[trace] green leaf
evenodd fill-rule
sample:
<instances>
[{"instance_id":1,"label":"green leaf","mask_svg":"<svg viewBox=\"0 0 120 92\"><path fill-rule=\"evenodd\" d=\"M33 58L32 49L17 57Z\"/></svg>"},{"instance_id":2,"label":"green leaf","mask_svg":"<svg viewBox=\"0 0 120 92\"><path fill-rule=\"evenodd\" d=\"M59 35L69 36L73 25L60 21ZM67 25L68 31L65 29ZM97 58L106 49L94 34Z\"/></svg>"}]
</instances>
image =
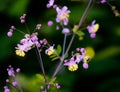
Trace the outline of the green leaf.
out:
<instances>
[{"instance_id":1,"label":"green leaf","mask_svg":"<svg viewBox=\"0 0 120 92\"><path fill-rule=\"evenodd\" d=\"M77 33L76 34L79 36L83 36L84 34L85 33L80 30L79 30L75 32Z\"/></svg>"},{"instance_id":2,"label":"green leaf","mask_svg":"<svg viewBox=\"0 0 120 92\"><path fill-rule=\"evenodd\" d=\"M60 54L62 50L62 49L61 45L57 45L57 49L56 50L58 54Z\"/></svg>"},{"instance_id":3,"label":"green leaf","mask_svg":"<svg viewBox=\"0 0 120 92\"><path fill-rule=\"evenodd\" d=\"M54 61L58 59L58 57L56 57L51 60Z\"/></svg>"},{"instance_id":4,"label":"green leaf","mask_svg":"<svg viewBox=\"0 0 120 92\"><path fill-rule=\"evenodd\" d=\"M48 83L53 84L54 84L54 83L56 79L56 77L54 78Z\"/></svg>"}]
</instances>

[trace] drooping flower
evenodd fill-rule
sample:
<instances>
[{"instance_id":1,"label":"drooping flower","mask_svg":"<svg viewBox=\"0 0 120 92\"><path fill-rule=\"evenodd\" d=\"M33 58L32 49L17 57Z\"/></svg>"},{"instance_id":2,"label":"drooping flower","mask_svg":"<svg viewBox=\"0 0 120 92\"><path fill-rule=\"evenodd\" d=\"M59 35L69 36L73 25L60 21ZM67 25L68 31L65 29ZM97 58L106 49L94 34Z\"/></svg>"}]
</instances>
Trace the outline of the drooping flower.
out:
<instances>
[{"instance_id":1,"label":"drooping flower","mask_svg":"<svg viewBox=\"0 0 120 92\"><path fill-rule=\"evenodd\" d=\"M56 22L60 23L64 25L67 25L68 23L69 16L70 10L68 10L67 6L64 6L64 7L60 9L58 6L56 9L57 13Z\"/></svg>"},{"instance_id":2,"label":"drooping flower","mask_svg":"<svg viewBox=\"0 0 120 92\"><path fill-rule=\"evenodd\" d=\"M88 69L88 66L89 56L85 56L83 60L83 67L84 69Z\"/></svg>"},{"instance_id":3,"label":"drooping flower","mask_svg":"<svg viewBox=\"0 0 120 92\"><path fill-rule=\"evenodd\" d=\"M68 61L65 61L64 65L67 66L68 66L68 70L71 71L76 71L78 68L78 63L77 65L73 57Z\"/></svg>"},{"instance_id":4,"label":"drooping flower","mask_svg":"<svg viewBox=\"0 0 120 92\"><path fill-rule=\"evenodd\" d=\"M50 46L49 48L45 50L45 53L50 56L51 55L54 53L54 46Z\"/></svg>"},{"instance_id":5,"label":"drooping flower","mask_svg":"<svg viewBox=\"0 0 120 92\"><path fill-rule=\"evenodd\" d=\"M49 0L47 5L45 6L48 8L52 7L54 4L54 0Z\"/></svg>"},{"instance_id":6,"label":"drooping flower","mask_svg":"<svg viewBox=\"0 0 120 92\"><path fill-rule=\"evenodd\" d=\"M96 36L96 32L97 32L99 28L99 24L95 24L96 21L94 19L91 24L92 25L88 25L87 28L88 32L90 33L90 37L93 38L97 37Z\"/></svg>"},{"instance_id":7,"label":"drooping flower","mask_svg":"<svg viewBox=\"0 0 120 92\"><path fill-rule=\"evenodd\" d=\"M25 20L26 14L23 14L20 18L20 22L23 23L25 23Z\"/></svg>"}]
</instances>

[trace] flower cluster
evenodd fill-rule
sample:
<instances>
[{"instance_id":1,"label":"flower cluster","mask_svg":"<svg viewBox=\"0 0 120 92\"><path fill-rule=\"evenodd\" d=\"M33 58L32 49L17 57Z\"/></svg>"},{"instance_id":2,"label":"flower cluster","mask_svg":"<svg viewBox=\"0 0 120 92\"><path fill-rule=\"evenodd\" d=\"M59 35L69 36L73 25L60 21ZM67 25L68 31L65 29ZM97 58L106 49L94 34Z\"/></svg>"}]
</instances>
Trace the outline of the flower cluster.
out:
<instances>
[{"instance_id":1,"label":"flower cluster","mask_svg":"<svg viewBox=\"0 0 120 92\"><path fill-rule=\"evenodd\" d=\"M25 23L25 20L26 14L23 14L20 18L20 22L23 23Z\"/></svg>"},{"instance_id":2,"label":"flower cluster","mask_svg":"<svg viewBox=\"0 0 120 92\"><path fill-rule=\"evenodd\" d=\"M15 31L15 27L13 26L12 25L7 34L8 37L11 37L13 34L14 29Z\"/></svg>"},{"instance_id":3,"label":"flower cluster","mask_svg":"<svg viewBox=\"0 0 120 92\"><path fill-rule=\"evenodd\" d=\"M83 62L83 68L87 69L88 67L88 59L89 59L87 55L86 57L86 52L84 48L77 48L75 52L76 53L73 53L71 58L67 60L64 61L64 65L67 66L68 66L68 70L72 71L76 71L78 69L78 65L82 60Z\"/></svg>"},{"instance_id":4,"label":"flower cluster","mask_svg":"<svg viewBox=\"0 0 120 92\"><path fill-rule=\"evenodd\" d=\"M56 76L60 70L62 66L67 66L68 70L70 71L74 71L78 70L79 64L80 63L82 63L82 67L85 69L88 69L89 65L88 64L90 60L94 55L94 53L90 48L90 55L87 54L87 49L86 49L83 47L77 48L79 47L75 47L76 49L75 51L69 52L76 35L77 35L80 37L81 37L85 34L83 30L84 28L81 28L84 26L81 26L85 19L88 13L88 11L92 3L92 0L87 0L89 1L88 5L81 18L78 24L79 25L72 25L74 26L72 30L70 26L69 25L69 17L71 12L68 8L67 6L60 6L56 5L54 0L49 0L46 6L47 8L51 8L51 7L55 10L56 14L56 16L54 19L57 25L56 28L56 30L62 30L62 32L64 36L63 40L63 44L57 45L54 42L52 46L48 43L47 39L40 39L39 36L38 31L41 30L42 24L37 24L34 31L32 32L31 33L29 29L27 26L28 33L25 33L22 31L18 31L25 34L24 35L24 38L21 39L20 42L15 48L16 55L23 57L25 56L26 52L27 52L33 48L35 48L37 53L38 59L43 76L45 85L44 86L40 86L40 89L45 92L47 92L49 91L51 86L53 86L57 88L58 89L62 87L57 83L55 82ZM51 60L57 60L59 61L51 77L52 78L46 78L46 76L43 60L41 54L43 51ZM97 32L99 28L99 24L95 22L97 21L93 19L92 23L85 26L85 30L89 32L91 38L95 38L96 36L96 32ZM16 73L20 72L20 71L19 67L15 72L14 70L10 65L8 69L7 69L9 77L13 77L14 78L16 77ZM12 25L7 34L10 38L12 35L13 30L17 29L13 26ZM25 27L26 25L25 21L26 15L27 14L24 14L20 17L20 21L21 23L25 23ZM54 23L51 19L46 23L48 27L50 27L54 25ZM12 86L16 87L18 86L18 82L15 80L11 82L11 83ZM5 86L4 88L4 92L10 92L10 90L8 86ZM106 4L106 0L100 0L100 3L104 4L105 2ZM10 84L10 80L6 80L7 84L9 82ZM68 53L73 53L72 54L70 57ZM113 10L116 10L115 6L114 8L113 6ZM68 36L70 36L70 39L67 39ZM23 92L22 90L21 92ZM69 44L66 44L67 43ZM44 48L46 49L43 49ZM68 57L67 55L68 54Z\"/></svg>"},{"instance_id":5,"label":"flower cluster","mask_svg":"<svg viewBox=\"0 0 120 92\"><path fill-rule=\"evenodd\" d=\"M8 79L6 79L6 83L11 85L16 88L19 86L19 85L16 79L16 74L20 72L20 68L17 68L15 71L14 69L10 64L8 68L7 67L8 76L12 78L12 80ZM4 86L4 92L10 92L10 90L8 86L6 86L8 85Z\"/></svg>"},{"instance_id":6,"label":"flower cluster","mask_svg":"<svg viewBox=\"0 0 120 92\"><path fill-rule=\"evenodd\" d=\"M115 8L117 7L111 4L109 4L111 3L106 0L101 0L100 3L102 4L106 3L107 4L111 7L112 12L114 13L115 17L120 17L120 11L119 13L118 9ZM112 1L113 0L111 0L111 1Z\"/></svg>"},{"instance_id":7,"label":"flower cluster","mask_svg":"<svg viewBox=\"0 0 120 92\"><path fill-rule=\"evenodd\" d=\"M17 44L16 50L17 48L16 53L18 55L24 57L25 55L24 51L25 52L27 52L34 46L35 46L39 48L40 47L40 43L38 41L37 33L32 33L32 35L26 34L25 33L25 38L23 38L20 42L20 44Z\"/></svg>"}]
</instances>

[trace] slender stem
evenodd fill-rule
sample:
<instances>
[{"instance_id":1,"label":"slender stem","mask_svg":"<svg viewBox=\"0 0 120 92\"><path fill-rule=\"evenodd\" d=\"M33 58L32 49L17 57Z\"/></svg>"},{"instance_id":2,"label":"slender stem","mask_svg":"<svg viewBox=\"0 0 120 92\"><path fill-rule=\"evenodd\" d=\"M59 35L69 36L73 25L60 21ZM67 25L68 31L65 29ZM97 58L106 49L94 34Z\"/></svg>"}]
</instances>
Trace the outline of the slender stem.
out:
<instances>
[{"instance_id":1,"label":"slender stem","mask_svg":"<svg viewBox=\"0 0 120 92\"><path fill-rule=\"evenodd\" d=\"M87 14L89 9L92 2L92 0L89 0L89 2L81 18L78 25L78 28L80 28Z\"/></svg>"},{"instance_id":2,"label":"slender stem","mask_svg":"<svg viewBox=\"0 0 120 92\"><path fill-rule=\"evenodd\" d=\"M66 42L67 34L65 34L64 37L63 47L62 58L60 58L60 62L55 70L55 71L51 79L54 78L59 71L60 70L60 66L61 66L64 60L65 54L64 55L65 51L65 46Z\"/></svg>"},{"instance_id":3,"label":"slender stem","mask_svg":"<svg viewBox=\"0 0 120 92\"><path fill-rule=\"evenodd\" d=\"M26 34L22 31L18 29L15 30L19 32L24 35Z\"/></svg>"},{"instance_id":4,"label":"slender stem","mask_svg":"<svg viewBox=\"0 0 120 92\"><path fill-rule=\"evenodd\" d=\"M40 65L44 78L46 85L46 92L48 92L48 82L47 81L45 72L43 63L42 59L41 54L38 48L36 46L37 49L39 60Z\"/></svg>"},{"instance_id":5,"label":"slender stem","mask_svg":"<svg viewBox=\"0 0 120 92\"><path fill-rule=\"evenodd\" d=\"M67 34L65 34L64 37L63 47L62 56L63 56L65 52L65 48L67 36Z\"/></svg>"}]
</instances>

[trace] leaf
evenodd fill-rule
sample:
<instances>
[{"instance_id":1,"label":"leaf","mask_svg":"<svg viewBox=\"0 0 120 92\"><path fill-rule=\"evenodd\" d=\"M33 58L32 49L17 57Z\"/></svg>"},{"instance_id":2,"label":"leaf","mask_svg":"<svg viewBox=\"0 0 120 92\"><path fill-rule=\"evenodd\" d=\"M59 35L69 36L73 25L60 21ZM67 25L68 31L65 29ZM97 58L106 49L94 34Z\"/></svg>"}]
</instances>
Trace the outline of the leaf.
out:
<instances>
[{"instance_id":1,"label":"leaf","mask_svg":"<svg viewBox=\"0 0 120 92\"><path fill-rule=\"evenodd\" d=\"M58 57L56 57L51 60L54 61L58 59Z\"/></svg>"},{"instance_id":2,"label":"leaf","mask_svg":"<svg viewBox=\"0 0 120 92\"><path fill-rule=\"evenodd\" d=\"M80 30L79 30L75 32L77 33L76 34L79 36L83 36L84 34L85 33Z\"/></svg>"},{"instance_id":3,"label":"leaf","mask_svg":"<svg viewBox=\"0 0 120 92\"><path fill-rule=\"evenodd\" d=\"M57 45L56 53L57 52L59 55L61 53L62 49L61 45Z\"/></svg>"},{"instance_id":4,"label":"leaf","mask_svg":"<svg viewBox=\"0 0 120 92\"><path fill-rule=\"evenodd\" d=\"M53 84L54 84L54 83L56 79L56 77L54 78L48 83Z\"/></svg>"}]
</instances>

